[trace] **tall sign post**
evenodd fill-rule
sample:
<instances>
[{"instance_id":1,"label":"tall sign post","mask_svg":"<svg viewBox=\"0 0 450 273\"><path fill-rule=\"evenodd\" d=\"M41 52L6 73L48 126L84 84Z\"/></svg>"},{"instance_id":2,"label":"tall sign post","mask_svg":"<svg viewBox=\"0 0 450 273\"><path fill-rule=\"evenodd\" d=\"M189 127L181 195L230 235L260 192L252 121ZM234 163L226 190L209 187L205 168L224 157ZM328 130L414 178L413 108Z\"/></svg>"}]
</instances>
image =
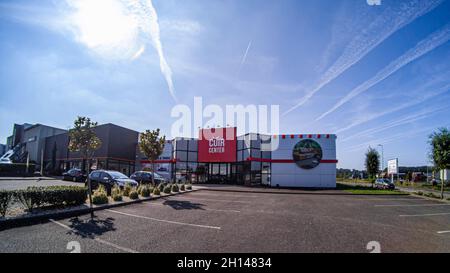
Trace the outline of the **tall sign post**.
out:
<instances>
[{"instance_id":1,"label":"tall sign post","mask_svg":"<svg viewBox=\"0 0 450 273\"><path fill-rule=\"evenodd\" d=\"M391 182L394 183L394 174L397 174L397 176L399 172L398 167L398 158L393 159L389 160L388 161L388 174L391 175Z\"/></svg>"}]
</instances>

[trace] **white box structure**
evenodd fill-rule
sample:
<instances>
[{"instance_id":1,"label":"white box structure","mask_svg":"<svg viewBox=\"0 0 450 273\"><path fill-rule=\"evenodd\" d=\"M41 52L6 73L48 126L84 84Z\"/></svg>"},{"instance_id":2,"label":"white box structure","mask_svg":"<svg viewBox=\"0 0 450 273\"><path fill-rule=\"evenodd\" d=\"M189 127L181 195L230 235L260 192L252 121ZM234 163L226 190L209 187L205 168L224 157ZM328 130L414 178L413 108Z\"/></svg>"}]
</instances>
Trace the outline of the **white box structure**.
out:
<instances>
[{"instance_id":1,"label":"white box structure","mask_svg":"<svg viewBox=\"0 0 450 273\"><path fill-rule=\"evenodd\" d=\"M295 135L282 135L272 136L271 143L273 144L278 141L278 148L272 151L271 166L271 187L303 187L326 188L336 188L336 166L337 162L336 155L336 135L330 134L297 134Z\"/></svg>"}]
</instances>

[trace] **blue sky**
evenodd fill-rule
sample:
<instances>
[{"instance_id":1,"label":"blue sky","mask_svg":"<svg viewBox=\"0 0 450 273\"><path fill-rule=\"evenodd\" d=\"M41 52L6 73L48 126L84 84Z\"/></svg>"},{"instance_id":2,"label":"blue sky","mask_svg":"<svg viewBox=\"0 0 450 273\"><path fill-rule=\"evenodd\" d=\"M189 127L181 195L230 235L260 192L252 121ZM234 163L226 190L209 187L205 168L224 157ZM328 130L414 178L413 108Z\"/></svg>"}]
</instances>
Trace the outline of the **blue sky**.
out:
<instances>
[{"instance_id":1,"label":"blue sky","mask_svg":"<svg viewBox=\"0 0 450 273\"><path fill-rule=\"evenodd\" d=\"M40 123L68 129L77 115L85 115L101 123L110 122L140 131L160 127L165 134L170 134L170 126L176 120L169 115L176 102L191 105L195 96L203 97L204 104L267 104L280 104L280 131L284 133L337 133L338 167L363 169L364 152L371 146L384 145L385 159L398 157L400 165L422 165L427 163L427 136L438 127L450 126L450 0L445 0L382 0L380 6L369 6L365 0L315 0L179 1L172 0L134 1L128 0L46 1L0 0L0 143L11 133L13 123Z\"/></svg>"}]
</instances>

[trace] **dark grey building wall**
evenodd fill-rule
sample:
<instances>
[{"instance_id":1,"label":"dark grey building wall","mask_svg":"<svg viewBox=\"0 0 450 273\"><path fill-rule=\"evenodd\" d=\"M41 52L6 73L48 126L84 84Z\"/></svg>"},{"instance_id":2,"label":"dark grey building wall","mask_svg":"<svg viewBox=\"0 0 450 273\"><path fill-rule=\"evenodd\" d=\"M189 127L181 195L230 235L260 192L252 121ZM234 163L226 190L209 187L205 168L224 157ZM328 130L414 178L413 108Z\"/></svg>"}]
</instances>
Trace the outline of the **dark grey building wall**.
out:
<instances>
[{"instance_id":1,"label":"dark grey building wall","mask_svg":"<svg viewBox=\"0 0 450 273\"><path fill-rule=\"evenodd\" d=\"M136 149L138 138L138 132L112 124L104 124L96 127L94 130L98 138L101 140L102 144L99 149L95 151L93 157L96 158L116 158L129 160L134 162L136 158ZM83 156L78 152L68 152L68 148L69 138L68 133L58 135L49 137L45 139L45 160L47 161L51 160L54 148L56 142L56 160L77 159Z\"/></svg>"}]
</instances>

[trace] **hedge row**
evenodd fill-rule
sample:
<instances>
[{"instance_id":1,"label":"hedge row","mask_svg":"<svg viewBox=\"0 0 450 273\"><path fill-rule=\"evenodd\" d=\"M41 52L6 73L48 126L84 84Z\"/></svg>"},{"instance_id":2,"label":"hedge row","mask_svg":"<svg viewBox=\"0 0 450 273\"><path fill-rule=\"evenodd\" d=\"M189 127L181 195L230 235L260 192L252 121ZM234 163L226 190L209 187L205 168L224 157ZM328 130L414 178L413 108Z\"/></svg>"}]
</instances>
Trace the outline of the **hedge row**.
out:
<instances>
[{"instance_id":1,"label":"hedge row","mask_svg":"<svg viewBox=\"0 0 450 273\"><path fill-rule=\"evenodd\" d=\"M30 212L34 209L44 206L76 206L85 203L87 196L87 190L85 187L73 186L50 186L48 187L29 187L24 190L13 190L15 191L0 190L0 216L4 217L10 205L16 203L20 203L24 208Z\"/></svg>"}]
</instances>

